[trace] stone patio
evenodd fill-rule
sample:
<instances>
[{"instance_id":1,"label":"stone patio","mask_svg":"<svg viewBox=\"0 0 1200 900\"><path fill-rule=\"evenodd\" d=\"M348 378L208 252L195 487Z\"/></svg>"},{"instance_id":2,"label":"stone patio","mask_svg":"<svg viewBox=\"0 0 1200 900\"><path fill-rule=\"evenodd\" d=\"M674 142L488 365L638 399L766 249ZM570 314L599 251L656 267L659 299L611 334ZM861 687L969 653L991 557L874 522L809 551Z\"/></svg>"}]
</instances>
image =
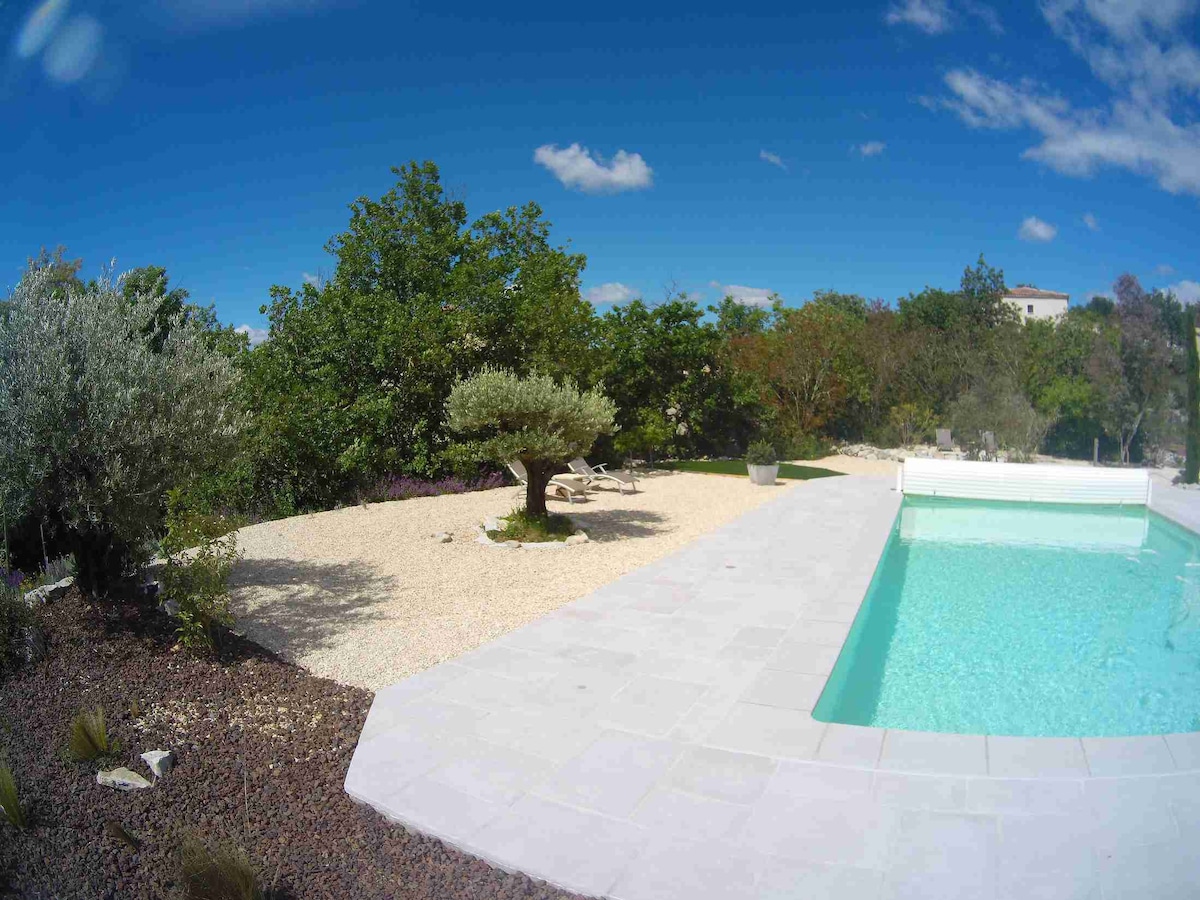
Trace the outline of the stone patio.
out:
<instances>
[{"instance_id":1,"label":"stone patio","mask_svg":"<svg viewBox=\"0 0 1200 900\"><path fill-rule=\"evenodd\" d=\"M1200 734L1105 739L1027 738L919 733L821 723L810 715L867 588L901 501L892 478L844 477L809 482L679 551L496 641L377 693L345 783L349 795L402 824L444 839L505 869L518 870L580 893L630 900L773 898L1177 898L1200 896ZM1200 494L1155 485L1155 507L1180 519L1179 506L1200 509Z\"/></svg>"}]
</instances>

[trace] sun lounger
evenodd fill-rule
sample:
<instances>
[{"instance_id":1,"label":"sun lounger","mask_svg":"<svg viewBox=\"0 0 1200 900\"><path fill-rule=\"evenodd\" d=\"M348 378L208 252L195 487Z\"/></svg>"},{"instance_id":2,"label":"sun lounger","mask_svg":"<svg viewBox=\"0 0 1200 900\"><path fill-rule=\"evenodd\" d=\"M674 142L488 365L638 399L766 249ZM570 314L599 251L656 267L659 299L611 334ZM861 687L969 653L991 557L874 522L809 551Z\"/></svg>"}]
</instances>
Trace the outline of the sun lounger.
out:
<instances>
[{"instance_id":1,"label":"sun lounger","mask_svg":"<svg viewBox=\"0 0 1200 900\"><path fill-rule=\"evenodd\" d=\"M938 428L935 433L936 435L936 443L938 451L954 451L951 430L947 428Z\"/></svg>"},{"instance_id":2,"label":"sun lounger","mask_svg":"<svg viewBox=\"0 0 1200 900\"><path fill-rule=\"evenodd\" d=\"M579 500L586 500L587 482L579 476L564 473L552 477L547 487L547 494L572 502ZM528 472L520 461L514 460L507 464L510 471L521 485L528 486Z\"/></svg>"},{"instance_id":3,"label":"sun lounger","mask_svg":"<svg viewBox=\"0 0 1200 900\"><path fill-rule=\"evenodd\" d=\"M619 492L623 493L627 487L633 492L637 492L636 481L633 475L620 471L613 473L606 472L606 465L590 466L584 458L576 458L568 464L572 473L583 478L589 484L596 481L607 480L616 484Z\"/></svg>"}]
</instances>

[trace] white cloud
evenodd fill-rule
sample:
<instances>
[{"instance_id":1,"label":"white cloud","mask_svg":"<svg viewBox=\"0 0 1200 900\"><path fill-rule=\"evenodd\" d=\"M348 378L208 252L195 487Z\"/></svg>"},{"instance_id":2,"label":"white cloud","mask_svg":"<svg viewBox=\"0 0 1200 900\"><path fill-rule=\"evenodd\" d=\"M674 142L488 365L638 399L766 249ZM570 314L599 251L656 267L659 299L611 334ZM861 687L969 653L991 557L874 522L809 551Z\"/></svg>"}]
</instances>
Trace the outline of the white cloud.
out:
<instances>
[{"instance_id":1,"label":"white cloud","mask_svg":"<svg viewBox=\"0 0 1200 900\"><path fill-rule=\"evenodd\" d=\"M1082 221L1089 230L1096 232L1100 230L1100 227L1097 219L1093 213L1089 212L1084 214L1081 218Z\"/></svg>"},{"instance_id":2,"label":"white cloud","mask_svg":"<svg viewBox=\"0 0 1200 900\"><path fill-rule=\"evenodd\" d=\"M254 327L247 324L243 324L235 328L235 332L247 335L251 346L256 346L266 340L269 334L268 329Z\"/></svg>"},{"instance_id":3,"label":"white cloud","mask_svg":"<svg viewBox=\"0 0 1200 900\"><path fill-rule=\"evenodd\" d=\"M886 143L881 141L869 141L864 143L856 145L852 148L862 157L867 158L882 154L886 148Z\"/></svg>"},{"instance_id":4,"label":"white cloud","mask_svg":"<svg viewBox=\"0 0 1200 900\"><path fill-rule=\"evenodd\" d=\"M1004 34L1005 30L998 14L994 8L986 4L972 0L963 3L965 10L971 15L979 19L986 28L994 35L999 36Z\"/></svg>"},{"instance_id":5,"label":"white cloud","mask_svg":"<svg viewBox=\"0 0 1200 900\"><path fill-rule=\"evenodd\" d=\"M591 288L585 294L586 299L595 304L623 303L633 299L637 296L637 292L632 288L622 283L615 282L601 284Z\"/></svg>"},{"instance_id":6,"label":"white cloud","mask_svg":"<svg viewBox=\"0 0 1200 900\"><path fill-rule=\"evenodd\" d=\"M1160 276L1166 277L1174 274L1176 270L1171 264L1160 264L1155 267L1155 273Z\"/></svg>"},{"instance_id":7,"label":"white cloud","mask_svg":"<svg viewBox=\"0 0 1200 900\"><path fill-rule=\"evenodd\" d=\"M779 168L785 172L789 170L786 164L780 156L764 149L760 150L759 159Z\"/></svg>"},{"instance_id":8,"label":"white cloud","mask_svg":"<svg viewBox=\"0 0 1200 900\"><path fill-rule=\"evenodd\" d=\"M1034 216L1029 216L1022 221L1018 234L1020 239L1033 242L1048 242L1053 240L1058 232L1056 227Z\"/></svg>"},{"instance_id":9,"label":"white cloud","mask_svg":"<svg viewBox=\"0 0 1200 900\"><path fill-rule=\"evenodd\" d=\"M890 25L901 24L911 26L931 35L943 33L951 29L951 17L947 0L904 0L894 4L886 12L885 21Z\"/></svg>"},{"instance_id":10,"label":"white cloud","mask_svg":"<svg viewBox=\"0 0 1200 900\"><path fill-rule=\"evenodd\" d=\"M652 185L653 172L640 155L619 150L609 163L576 142L562 149L552 144L542 145L535 150L534 160L549 170L565 187L578 189L586 193L611 193L648 188Z\"/></svg>"},{"instance_id":11,"label":"white cloud","mask_svg":"<svg viewBox=\"0 0 1200 900\"><path fill-rule=\"evenodd\" d=\"M1110 93L1105 103L1083 109L1030 80L1002 81L965 68L952 69L944 78L951 95L934 104L954 110L969 127L1033 131L1040 139L1022 154L1068 176L1087 177L1104 167L1124 169L1152 179L1166 192L1200 195L1200 128L1194 104L1200 96L1200 51L1189 39L1196 0L1043 0L1041 11L1053 31L1081 58Z\"/></svg>"},{"instance_id":12,"label":"white cloud","mask_svg":"<svg viewBox=\"0 0 1200 900\"><path fill-rule=\"evenodd\" d=\"M890 5L884 20L890 25L908 25L932 36L949 32L966 16L976 18L993 34L998 36L1004 34L1004 28L996 9L978 0L962 0L955 4L960 10L953 9L948 0L901 0Z\"/></svg>"},{"instance_id":13,"label":"white cloud","mask_svg":"<svg viewBox=\"0 0 1200 900\"><path fill-rule=\"evenodd\" d=\"M305 283L315 286L319 286L320 280L320 275L307 272L302 272L302 278Z\"/></svg>"},{"instance_id":14,"label":"white cloud","mask_svg":"<svg viewBox=\"0 0 1200 900\"><path fill-rule=\"evenodd\" d=\"M719 288L723 296L730 296L738 303L749 306L766 307L772 305L774 292L770 289L731 284L725 285L718 282L712 282L711 286Z\"/></svg>"},{"instance_id":15,"label":"white cloud","mask_svg":"<svg viewBox=\"0 0 1200 900\"><path fill-rule=\"evenodd\" d=\"M1184 280L1169 286L1169 290L1182 302L1188 304L1200 302L1200 282L1189 280Z\"/></svg>"}]
</instances>

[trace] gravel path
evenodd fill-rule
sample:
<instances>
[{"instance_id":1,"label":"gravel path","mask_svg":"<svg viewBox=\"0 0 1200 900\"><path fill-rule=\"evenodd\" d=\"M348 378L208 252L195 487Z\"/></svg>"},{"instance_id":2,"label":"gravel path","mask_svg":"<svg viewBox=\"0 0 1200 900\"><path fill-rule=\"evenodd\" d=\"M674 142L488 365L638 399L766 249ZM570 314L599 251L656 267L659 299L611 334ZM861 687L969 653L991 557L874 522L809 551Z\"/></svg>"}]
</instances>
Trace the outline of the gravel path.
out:
<instances>
[{"instance_id":1,"label":"gravel path","mask_svg":"<svg viewBox=\"0 0 1200 900\"><path fill-rule=\"evenodd\" d=\"M568 513L591 536L591 543L559 550L506 550L479 545L474 540L479 523L488 515L502 515L524 502L521 489L510 487L482 492L373 504L255 525L239 531L239 546L246 554L233 576L234 609L239 628L255 641L320 676L374 691L441 661L453 658L661 557L786 490L804 490L801 482L758 488L742 478L724 478L691 473L655 473L641 480L639 494L622 496L606 490L585 503L552 503L552 510ZM453 543L437 544L432 534L443 531L453 533Z\"/></svg>"}]
</instances>

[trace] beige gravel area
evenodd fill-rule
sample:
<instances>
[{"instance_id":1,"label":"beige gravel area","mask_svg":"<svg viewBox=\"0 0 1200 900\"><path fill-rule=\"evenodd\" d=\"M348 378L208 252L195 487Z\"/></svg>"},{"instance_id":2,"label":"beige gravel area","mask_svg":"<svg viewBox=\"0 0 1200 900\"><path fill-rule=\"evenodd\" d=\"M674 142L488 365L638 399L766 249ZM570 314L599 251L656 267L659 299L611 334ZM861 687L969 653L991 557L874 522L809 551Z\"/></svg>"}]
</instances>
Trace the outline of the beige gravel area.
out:
<instances>
[{"instance_id":1,"label":"beige gravel area","mask_svg":"<svg viewBox=\"0 0 1200 900\"><path fill-rule=\"evenodd\" d=\"M897 461L884 459L872 460L840 454L835 454L817 460L799 461L798 464L823 468L851 475L895 475L899 465Z\"/></svg>"},{"instance_id":2,"label":"beige gravel area","mask_svg":"<svg viewBox=\"0 0 1200 900\"><path fill-rule=\"evenodd\" d=\"M640 481L641 492L623 496L606 489L585 503L552 502L552 511L568 513L591 536L591 543L560 549L500 549L476 544L477 527L487 515L503 515L523 502L523 492L516 487L355 507L254 525L237 534L244 557L232 578L234 609L239 625L251 638L320 676L374 690L481 645L666 554L787 490L803 490L803 481L768 487L753 486L748 480L689 473L655 473ZM452 543L437 543L432 535L445 530L453 535Z\"/></svg>"}]
</instances>

